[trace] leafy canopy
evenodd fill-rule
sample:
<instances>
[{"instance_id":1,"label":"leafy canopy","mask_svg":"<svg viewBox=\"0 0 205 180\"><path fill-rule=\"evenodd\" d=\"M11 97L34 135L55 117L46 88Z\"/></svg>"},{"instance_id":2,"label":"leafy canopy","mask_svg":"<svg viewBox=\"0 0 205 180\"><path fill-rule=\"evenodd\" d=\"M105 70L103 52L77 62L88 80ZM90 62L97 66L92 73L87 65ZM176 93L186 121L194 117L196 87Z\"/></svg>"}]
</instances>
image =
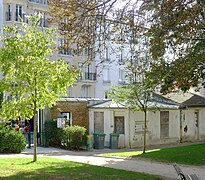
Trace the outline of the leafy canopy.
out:
<instances>
[{"instance_id":1,"label":"leafy canopy","mask_svg":"<svg viewBox=\"0 0 205 180\"><path fill-rule=\"evenodd\" d=\"M111 92L108 92L110 98L111 98L117 103L124 103L126 107L134 111L147 111L148 107L148 103L151 99L151 92L147 91L147 88L140 83L136 83L136 84L125 85L119 86L114 86L111 88Z\"/></svg>"},{"instance_id":2,"label":"leafy canopy","mask_svg":"<svg viewBox=\"0 0 205 180\"><path fill-rule=\"evenodd\" d=\"M110 23L126 24L129 27L124 30L118 26L109 33L115 33L120 30L123 35L132 31L133 35L138 33L147 38L149 49L151 54L150 59L154 60L151 64L152 71L146 74L151 84L160 84L164 93L178 89L185 91L189 90L190 87L195 86L199 87L200 84L205 85L203 81L204 74L205 40L205 5L204 0L157 0L159 1L153 0L131 0L109 0L103 1L99 0L77 1L73 0L69 1L52 0L50 4L50 14L52 17L52 22L58 23L62 34L72 42L75 42L78 48L82 49L90 45L92 46L98 39L98 34L102 35L107 36L106 30L103 28L105 19L111 19ZM132 51L134 52L133 56L137 55L138 51ZM133 37L133 41L137 41L137 37Z\"/></svg>"},{"instance_id":3,"label":"leafy canopy","mask_svg":"<svg viewBox=\"0 0 205 180\"><path fill-rule=\"evenodd\" d=\"M152 73L148 75L150 79L153 79L153 83L162 85L161 91L165 93L176 89L180 89L186 92L192 86L199 86L201 82L205 85L202 81L204 74L205 50L204 52L205 44L205 5L204 0L169 0L165 1L161 0L157 1L153 0L144 1L141 7L142 11L149 15L149 21L150 27L146 35L149 36L150 52L151 50L152 57L155 61L152 65Z\"/></svg>"},{"instance_id":4,"label":"leafy canopy","mask_svg":"<svg viewBox=\"0 0 205 180\"><path fill-rule=\"evenodd\" d=\"M78 71L64 63L63 59L50 61L49 58L52 54L53 50L52 48L55 43L55 30L51 28L45 29L42 31L38 26L40 16L35 16L33 17L29 17L29 24L22 23L20 26L15 25L11 26L5 26L3 30L2 39L3 44L0 48L0 70L3 74L3 77L0 82L0 91L5 92L11 96L11 100L4 99L0 113L2 119L16 119L20 117L24 119L31 119L35 114L38 109L43 109L47 106L50 107L57 102L58 97L66 93L66 88L72 85L74 81L78 78Z\"/></svg>"}]
</instances>

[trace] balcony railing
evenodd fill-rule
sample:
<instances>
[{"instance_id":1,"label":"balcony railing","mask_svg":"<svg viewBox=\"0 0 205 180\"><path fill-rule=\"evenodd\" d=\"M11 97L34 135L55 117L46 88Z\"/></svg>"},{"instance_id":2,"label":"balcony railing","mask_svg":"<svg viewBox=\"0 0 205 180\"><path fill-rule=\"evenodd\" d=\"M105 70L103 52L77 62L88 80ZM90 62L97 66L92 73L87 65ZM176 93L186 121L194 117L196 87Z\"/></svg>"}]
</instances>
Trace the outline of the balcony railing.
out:
<instances>
[{"instance_id":1,"label":"balcony railing","mask_svg":"<svg viewBox=\"0 0 205 180\"><path fill-rule=\"evenodd\" d=\"M29 0L29 2L32 2L41 4L48 5L48 0Z\"/></svg>"},{"instance_id":2,"label":"balcony railing","mask_svg":"<svg viewBox=\"0 0 205 180\"><path fill-rule=\"evenodd\" d=\"M84 77L83 74L81 74L80 79L81 80L86 80L95 81L96 79L96 73L86 73L88 72L84 73Z\"/></svg>"},{"instance_id":3,"label":"balcony railing","mask_svg":"<svg viewBox=\"0 0 205 180\"><path fill-rule=\"evenodd\" d=\"M85 73L85 80L91 80L95 81L96 79L96 73Z\"/></svg>"}]
</instances>

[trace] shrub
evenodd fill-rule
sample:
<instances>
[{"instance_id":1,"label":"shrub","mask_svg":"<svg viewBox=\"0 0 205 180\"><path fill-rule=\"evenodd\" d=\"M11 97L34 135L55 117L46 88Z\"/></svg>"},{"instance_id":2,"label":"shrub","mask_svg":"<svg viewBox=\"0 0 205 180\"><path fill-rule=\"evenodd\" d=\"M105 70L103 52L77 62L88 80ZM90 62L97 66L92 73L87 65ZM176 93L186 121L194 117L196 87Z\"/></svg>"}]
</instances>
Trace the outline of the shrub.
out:
<instances>
[{"instance_id":1,"label":"shrub","mask_svg":"<svg viewBox=\"0 0 205 180\"><path fill-rule=\"evenodd\" d=\"M25 149L26 145L26 140L24 136L21 132L16 131L13 129L7 126L4 125L6 124L0 124L0 152L3 153L19 153L23 150Z\"/></svg>"},{"instance_id":2,"label":"shrub","mask_svg":"<svg viewBox=\"0 0 205 180\"><path fill-rule=\"evenodd\" d=\"M78 150L83 146L85 142L86 128L79 126L70 126L63 129L64 132L62 144L66 149L71 149Z\"/></svg>"},{"instance_id":3,"label":"shrub","mask_svg":"<svg viewBox=\"0 0 205 180\"><path fill-rule=\"evenodd\" d=\"M47 121L45 123L44 129L46 133L47 140L50 146L56 147L60 147L61 146L61 142L63 137L63 129L61 128L57 128L57 120L55 119Z\"/></svg>"}]
</instances>

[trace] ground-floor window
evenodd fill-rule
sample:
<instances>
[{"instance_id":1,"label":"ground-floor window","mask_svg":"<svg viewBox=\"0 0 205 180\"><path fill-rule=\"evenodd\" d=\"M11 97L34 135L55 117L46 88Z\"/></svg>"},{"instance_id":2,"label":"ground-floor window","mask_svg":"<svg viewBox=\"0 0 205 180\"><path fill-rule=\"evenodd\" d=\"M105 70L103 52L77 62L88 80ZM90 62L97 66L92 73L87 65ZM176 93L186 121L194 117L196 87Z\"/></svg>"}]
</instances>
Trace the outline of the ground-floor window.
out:
<instances>
[{"instance_id":1,"label":"ground-floor window","mask_svg":"<svg viewBox=\"0 0 205 180\"><path fill-rule=\"evenodd\" d=\"M61 114L65 119L66 126L67 125L69 126L72 125L71 118L71 112L61 112Z\"/></svg>"},{"instance_id":2,"label":"ground-floor window","mask_svg":"<svg viewBox=\"0 0 205 180\"><path fill-rule=\"evenodd\" d=\"M169 111L161 111L160 114L160 138L168 138L169 136Z\"/></svg>"}]
</instances>

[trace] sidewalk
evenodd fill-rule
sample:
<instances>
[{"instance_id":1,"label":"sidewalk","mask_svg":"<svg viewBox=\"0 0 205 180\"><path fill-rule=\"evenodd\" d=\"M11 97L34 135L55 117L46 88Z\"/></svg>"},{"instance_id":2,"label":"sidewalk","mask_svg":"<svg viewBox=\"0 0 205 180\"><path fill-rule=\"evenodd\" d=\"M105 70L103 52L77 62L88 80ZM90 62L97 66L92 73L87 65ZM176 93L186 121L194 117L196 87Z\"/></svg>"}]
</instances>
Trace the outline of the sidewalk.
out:
<instances>
[{"instance_id":1,"label":"sidewalk","mask_svg":"<svg viewBox=\"0 0 205 180\"><path fill-rule=\"evenodd\" d=\"M172 164L164 163L160 163L148 160L139 159L137 158L113 157L100 157L99 154L113 152L118 152L123 150L112 150L108 149L88 151L70 151L54 148L46 148L38 147L37 151L39 155L44 156L48 156L59 159L72 161L90 164L93 165L109 167L111 168L127 170L132 171L141 172L158 175L159 175L165 178L163 179L169 180L180 179L177 175L174 169ZM205 176L205 172L204 167L191 166L185 165L180 165L180 167L185 174L195 174L202 180L203 180ZM0 157L5 156L31 156L33 153L33 148L29 149L27 149L20 154L16 155L0 155Z\"/></svg>"}]
</instances>

